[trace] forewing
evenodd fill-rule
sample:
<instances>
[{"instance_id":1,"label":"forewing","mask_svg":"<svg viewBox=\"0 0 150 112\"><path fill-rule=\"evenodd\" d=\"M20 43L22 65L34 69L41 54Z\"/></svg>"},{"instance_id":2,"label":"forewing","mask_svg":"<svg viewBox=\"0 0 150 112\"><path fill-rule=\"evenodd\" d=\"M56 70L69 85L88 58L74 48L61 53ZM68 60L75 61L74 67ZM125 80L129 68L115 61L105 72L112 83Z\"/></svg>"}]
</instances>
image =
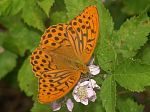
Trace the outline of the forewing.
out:
<instances>
[{"instance_id":1,"label":"forewing","mask_svg":"<svg viewBox=\"0 0 150 112\"><path fill-rule=\"evenodd\" d=\"M41 48L44 49L50 50L50 51L58 49L61 47L63 47L63 45L67 45L66 46L70 43L68 43L68 39L66 37L66 32L65 30L67 26L66 24L58 24L56 25L50 26L44 33L41 38L40 45Z\"/></svg>"},{"instance_id":2,"label":"forewing","mask_svg":"<svg viewBox=\"0 0 150 112\"><path fill-rule=\"evenodd\" d=\"M76 61L74 60L78 60L78 58L73 50L73 48L67 35L66 29L68 25L66 24L56 24L58 25L51 26L46 30L41 39L40 45L40 49L41 48L46 52L47 52L48 55L57 55L61 56L59 58L60 60L62 56L63 57Z\"/></svg>"},{"instance_id":3,"label":"forewing","mask_svg":"<svg viewBox=\"0 0 150 112\"><path fill-rule=\"evenodd\" d=\"M67 36L68 36L74 51L80 60L87 64L90 59L93 52L95 48L98 37L99 27L99 21L97 8L94 6L89 6L78 16L73 19L67 27Z\"/></svg>"}]
</instances>

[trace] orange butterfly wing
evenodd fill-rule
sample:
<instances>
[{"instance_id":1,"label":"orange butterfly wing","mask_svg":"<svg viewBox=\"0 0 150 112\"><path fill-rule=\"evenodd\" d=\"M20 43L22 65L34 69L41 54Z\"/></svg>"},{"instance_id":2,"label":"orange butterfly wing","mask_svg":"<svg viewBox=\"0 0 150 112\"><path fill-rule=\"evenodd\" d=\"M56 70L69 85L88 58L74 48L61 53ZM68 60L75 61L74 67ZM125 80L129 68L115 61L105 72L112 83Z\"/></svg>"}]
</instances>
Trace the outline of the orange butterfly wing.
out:
<instances>
[{"instance_id":1,"label":"orange butterfly wing","mask_svg":"<svg viewBox=\"0 0 150 112\"><path fill-rule=\"evenodd\" d=\"M46 53L41 50L43 49L38 48L34 50L32 54L30 60L31 65L32 63L32 69L35 74L35 76L39 78L43 72L48 71L55 69L56 69L56 65L54 64L49 64L52 63L52 57L47 54Z\"/></svg>"},{"instance_id":2,"label":"orange butterfly wing","mask_svg":"<svg viewBox=\"0 0 150 112\"><path fill-rule=\"evenodd\" d=\"M65 31L64 33L65 27L65 25L57 24L59 25L49 27L42 37L39 47L33 51L30 61L32 65L32 68L35 74L35 76L39 78L39 92L38 99L39 97L39 102L44 103L48 103L56 100L66 95L75 85L78 81L80 77L81 72L76 69L78 69L76 66L76 60L78 63L78 59L75 55L72 47L69 40L66 36ZM51 37L49 36L50 34L51 36Z\"/></svg>"},{"instance_id":3,"label":"orange butterfly wing","mask_svg":"<svg viewBox=\"0 0 150 112\"><path fill-rule=\"evenodd\" d=\"M97 8L94 6L89 6L78 16L73 19L69 24L70 24L67 28L67 33L70 41L73 47L73 49L76 54L80 60L86 64L88 63L95 48L97 40L98 40L99 24L99 20Z\"/></svg>"},{"instance_id":4,"label":"orange butterfly wing","mask_svg":"<svg viewBox=\"0 0 150 112\"><path fill-rule=\"evenodd\" d=\"M62 69L60 70L56 69L58 70L52 70L44 73L42 77L39 78L39 101L42 103L48 103L56 100L63 97L75 86L78 81L80 77L80 72L75 70Z\"/></svg>"},{"instance_id":5,"label":"orange butterfly wing","mask_svg":"<svg viewBox=\"0 0 150 112\"><path fill-rule=\"evenodd\" d=\"M31 60L32 68L35 74L35 76L39 78L39 95L38 95L40 103L48 103L56 100L63 97L64 96L75 86L79 79L82 71L87 72L87 69L85 64L87 64L94 50L97 40L99 27L98 24L98 15L97 10L94 6L90 6L84 10L81 14L71 21L69 25L67 24L58 24L54 26L49 27L45 32L42 37L41 40L39 47L33 52L31 56ZM78 70L80 66L84 68L86 68L82 70Z\"/></svg>"}]
</instances>

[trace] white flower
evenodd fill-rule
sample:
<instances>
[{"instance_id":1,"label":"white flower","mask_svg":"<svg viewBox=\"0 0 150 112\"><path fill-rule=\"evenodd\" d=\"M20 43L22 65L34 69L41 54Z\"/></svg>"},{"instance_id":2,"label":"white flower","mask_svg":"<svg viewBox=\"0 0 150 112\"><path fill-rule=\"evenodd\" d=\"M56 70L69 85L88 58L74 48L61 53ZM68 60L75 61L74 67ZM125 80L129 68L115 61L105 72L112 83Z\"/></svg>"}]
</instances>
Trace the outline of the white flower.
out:
<instances>
[{"instance_id":1,"label":"white flower","mask_svg":"<svg viewBox=\"0 0 150 112\"><path fill-rule=\"evenodd\" d=\"M74 105L71 99L68 99L66 103L66 105L69 111L72 112Z\"/></svg>"},{"instance_id":2,"label":"white flower","mask_svg":"<svg viewBox=\"0 0 150 112\"><path fill-rule=\"evenodd\" d=\"M100 73L100 69L99 66L94 65L94 58L91 58L90 62L89 63L89 67L88 65L90 72L90 74L94 75L94 76Z\"/></svg>"},{"instance_id":3,"label":"white flower","mask_svg":"<svg viewBox=\"0 0 150 112\"><path fill-rule=\"evenodd\" d=\"M85 81L81 83L79 82L76 87L75 87L73 91L73 95L74 99L78 102L80 102L85 105L88 105L89 100L90 101L94 102L96 99L96 91L95 93L94 88L100 88L96 83L96 81L92 79L88 80L90 81Z\"/></svg>"},{"instance_id":4,"label":"white flower","mask_svg":"<svg viewBox=\"0 0 150 112\"><path fill-rule=\"evenodd\" d=\"M97 85L95 80L91 79L89 80L90 84L89 82L89 87L96 88L96 89L100 89L100 86Z\"/></svg>"},{"instance_id":5,"label":"white flower","mask_svg":"<svg viewBox=\"0 0 150 112\"><path fill-rule=\"evenodd\" d=\"M99 74L100 73L100 69L99 66L93 65L94 64L90 65L89 66L90 74L95 75Z\"/></svg>"},{"instance_id":6,"label":"white flower","mask_svg":"<svg viewBox=\"0 0 150 112\"><path fill-rule=\"evenodd\" d=\"M51 105L53 111L57 111L60 110L61 106L61 103L59 103L55 101L56 102L52 102ZM66 104L67 107L70 112L72 112L74 105L71 99L67 99Z\"/></svg>"},{"instance_id":7,"label":"white flower","mask_svg":"<svg viewBox=\"0 0 150 112\"><path fill-rule=\"evenodd\" d=\"M56 102L52 102L54 103L51 103L51 106L53 111L57 111L60 110L61 106L61 104Z\"/></svg>"},{"instance_id":8,"label":"white flower","mask_svg":"<svg viewBox=\"0 0 150 112\"><path fill-rule=\"evenodd\" d=\"M85 105L88 105L89 100L90 101L94 102L96 99L96 93L94 89L99 89L101 88L97 85L95 80L91 79L88 80L81 83L79 82L76 87L75 87L73 91L73 95L74 99L78 102L80 102ZM89 63L89 67L88 65L90 72L90 74L94 76L100 73L100 68L97 66L93 64L94 60L94 58L92 58Z\"/></svg>"}]
</instances>

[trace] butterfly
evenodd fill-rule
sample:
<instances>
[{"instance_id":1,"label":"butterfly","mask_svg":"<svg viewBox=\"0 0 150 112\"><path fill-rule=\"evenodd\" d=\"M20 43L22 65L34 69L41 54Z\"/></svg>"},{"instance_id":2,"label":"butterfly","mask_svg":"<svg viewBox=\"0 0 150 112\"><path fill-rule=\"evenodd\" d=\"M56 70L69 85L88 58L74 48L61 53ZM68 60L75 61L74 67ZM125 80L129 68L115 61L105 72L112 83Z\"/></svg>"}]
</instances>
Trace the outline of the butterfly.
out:
<instances>
[{"instance_id":1,"label":"butterfly","mask_svg":"<svg viewBox=\"0 0 150 112\"><path fill-rule=\"evenodd\" d=\"M98 41L99 25L98 9L94 6L88 6L88 7L84 9L82 13L73 19L67 24L59 24L51 26L47 29L46 30L42 36L41 39L39 46L32 53L30 60L30 62L32 66L33 71L38 79L39 81L39 87L38 98L40 103L49 103L59 99L63 97L76 85L80 78L81 74L87 74L89 71L87 65L91 57L96 45L97 39Z\"/></svg>"}]
</instances>

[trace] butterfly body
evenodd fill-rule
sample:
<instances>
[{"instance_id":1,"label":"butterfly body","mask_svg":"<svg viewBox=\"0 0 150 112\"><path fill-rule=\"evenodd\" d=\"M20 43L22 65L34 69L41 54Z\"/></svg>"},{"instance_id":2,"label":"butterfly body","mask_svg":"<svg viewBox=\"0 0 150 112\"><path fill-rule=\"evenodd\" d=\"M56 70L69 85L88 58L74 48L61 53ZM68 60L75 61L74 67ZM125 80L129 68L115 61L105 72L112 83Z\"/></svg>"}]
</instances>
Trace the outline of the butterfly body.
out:
<instances>
[{"instance_id":1,"label":"butterfly body","mask_svg":"<svg viewBox=\"0 0 150 112\"><path fill-rule=\"evenodd\" d=\"M76 84L79 81L81 74L87 74L89 71L87 65L91 57L97 42L98 36L99 24L97 8L94 6L89 6L78 16L72 20L69 24L59 24L52 26L51 26L46 30L41 39L40 44L38 48L34 50L31 56L31 60L32 68L34 72L36 77L38 77L39 81L39 94L38 98L41 103L48 103L59 99L65 96Z\"/></svg>"}]
</instances>

